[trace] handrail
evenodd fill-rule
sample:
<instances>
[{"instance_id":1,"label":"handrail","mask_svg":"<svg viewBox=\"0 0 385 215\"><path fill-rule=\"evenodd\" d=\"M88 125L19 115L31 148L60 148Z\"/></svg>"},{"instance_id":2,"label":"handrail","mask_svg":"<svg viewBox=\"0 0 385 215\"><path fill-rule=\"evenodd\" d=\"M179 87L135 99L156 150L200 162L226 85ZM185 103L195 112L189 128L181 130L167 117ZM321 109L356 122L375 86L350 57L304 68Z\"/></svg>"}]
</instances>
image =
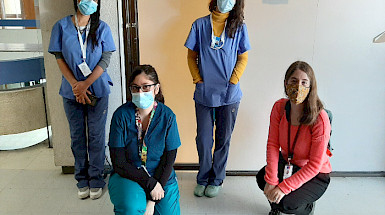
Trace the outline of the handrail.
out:
<instances>
[{"instance_id":1,"label":"handrail","mask_svg":"<svg viewBox=\"0 0 385 215\"><path fill-rule=\"evenodd\" d=\"M33 27L40 28L40 20L36 20L18 19L7 19L3 20L0 20L0 26L8 26L15 27L13 26L26 27Z\"/></svg>"},{"instance_id":2,"label":"handrail","mask_svg":"<svg viewBox=\"0 0 385 215\"><path fill-rule=\"evenodd\" d=\"M0 43L0 52L43 52L43 48L42 44L35 44L17 43Z\"/></svg>"}]
</instances>

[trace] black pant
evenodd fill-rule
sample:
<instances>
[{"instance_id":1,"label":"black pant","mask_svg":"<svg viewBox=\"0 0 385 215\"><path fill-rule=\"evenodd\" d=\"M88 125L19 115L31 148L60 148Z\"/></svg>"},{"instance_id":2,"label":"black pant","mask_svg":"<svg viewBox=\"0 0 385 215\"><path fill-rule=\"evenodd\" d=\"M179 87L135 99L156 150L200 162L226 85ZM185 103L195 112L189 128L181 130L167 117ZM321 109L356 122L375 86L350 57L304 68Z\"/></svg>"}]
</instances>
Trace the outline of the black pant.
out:
<instances>
[{"instance_id":1,"label":"black pant","mask_svg":"<svg viewBox=\"0 0 385 215\"><path fill-rule=\"evenodd\" d=\"M328 173L320 173L296 190L283 197L279 204L274 203L270 203L272 209L277 209L284 213L302 215L307 215L311 212L312 208L312 203L319 199L323 195L327 188L330 182L330 177ZM264 179L265 173L265 165L258 173L256 177L259 188L263 191L266 183ZM278 172L282 173L284 165L281 165L285 162L280 155L280 164L278 168ZM281 183L282 179L282 174L277 174Z\"/></svg>"}]
</instances>

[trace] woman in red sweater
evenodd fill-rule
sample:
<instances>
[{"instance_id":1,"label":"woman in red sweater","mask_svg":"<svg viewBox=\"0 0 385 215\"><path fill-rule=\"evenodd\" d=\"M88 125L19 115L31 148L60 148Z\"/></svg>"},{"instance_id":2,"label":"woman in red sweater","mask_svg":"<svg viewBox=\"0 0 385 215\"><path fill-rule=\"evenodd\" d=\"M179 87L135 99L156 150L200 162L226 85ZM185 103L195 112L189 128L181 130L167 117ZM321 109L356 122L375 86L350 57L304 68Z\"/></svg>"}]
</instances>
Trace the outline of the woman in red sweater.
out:
<instances>
[{"instance_id":1,"label":"woman in red sweater","mask_svg":"<svg viewBox=\"0 0 385 215\"><path fill-rule=\"evenodd\" d=\"M258 172L257 179L258 185L265 195L270 203L271 207L270 215L274 215L283 213L296 214L312 214L314 211L314 202L321 197L326 190L330 182L329 174L331 171L331 167L327 153L326 155L327 146L329 141L331 128L328 116L323 107L322 103L317 94L317 88L315 76L312 68L305 62L297 61L292 64L286 72L284 82L285 92L289 99L280 99L274 104L271 114L266 157L267 165Z\"/></svg>"}]
</instances>

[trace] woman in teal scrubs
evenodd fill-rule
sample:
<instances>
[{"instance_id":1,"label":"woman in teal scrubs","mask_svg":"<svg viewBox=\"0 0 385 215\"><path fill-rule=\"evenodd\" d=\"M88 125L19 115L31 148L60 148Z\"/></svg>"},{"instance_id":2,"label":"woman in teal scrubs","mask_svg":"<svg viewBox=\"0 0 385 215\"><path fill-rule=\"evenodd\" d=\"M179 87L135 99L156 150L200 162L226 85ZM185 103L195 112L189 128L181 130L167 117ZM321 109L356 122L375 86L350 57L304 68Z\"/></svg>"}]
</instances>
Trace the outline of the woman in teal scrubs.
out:
<instances>
[{"instance_id":1,"label":"woman in teal scrubs","mask_svg":"<svg viewBox=\"0 0 385 215\"><path fill-rule=\"evenodd\" d=\"M109 142L110 155L114 170L110 177L108 186L111 201L114 205L114 210L115 214L124 215L140 215L144 214L149 215L155 214L160 215L179 215L180 211L179 198L180 198L177 180L173 166L176 156L177 149L181 144L175 115L170 108L164 105L164 101L157 73L153 67L149 65L137 66L129 80L129 84L132 98L130 102L124 104L117 109L114 114L111 123Z\"/></svg>"},{"instance_id":2,"label":"woman in teal scrubs","mask_svg":"<svg viewBox=\"0 0 385 215\"><path fill-rule=\"evenodd\" d=\"M102 194L102 189L105 185L103 177L105 154L105 128L108 106L108 97L112 83L106 69L109 65L111 54L115 51L115 47L110 28L106 23L100 20L100 10L101 0L74 0L75 14L66 17L60 20L53 26L50 43L48 51L56 56L57 61L59 68L62 73L62 81L59 94L63 97L63 102L64 108L69 124L71 139L71 147L75 160L75 178L78 182L78 197L82 199L89 196L93 199L99 198Z\"/></svg>"}]
</instances>

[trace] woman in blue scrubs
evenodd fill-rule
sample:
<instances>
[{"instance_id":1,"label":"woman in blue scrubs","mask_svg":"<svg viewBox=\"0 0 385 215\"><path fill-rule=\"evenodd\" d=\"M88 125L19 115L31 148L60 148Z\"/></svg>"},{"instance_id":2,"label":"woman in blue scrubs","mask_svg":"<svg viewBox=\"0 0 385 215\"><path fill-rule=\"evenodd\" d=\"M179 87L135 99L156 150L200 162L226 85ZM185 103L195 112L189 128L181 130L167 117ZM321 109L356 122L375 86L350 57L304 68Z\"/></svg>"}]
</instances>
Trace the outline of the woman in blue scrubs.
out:
<instances>
[{"instance_id":1,"label":"woman in blue scrubs","mask_svg":"<svg viewBox=\"0 0 385 215\"><path fill-rule=\"evenodd\" d=\"M135 68L129 80L129 84L132 97L132 101L122 105L115 111L111 123L109 142L109 148L114 171L111 175L108 186L111 201L114 205L114 210L115 214L124 215L150 215L154 214L161 215L180 215L179 192L178 185L175 172L173 166L176 156L177 149L181 144L175 115L170 108L164 105L164 101L157 73L153 67L149 65L143 65Z\"/></svg>"},{"instance_id":2,"label":"woman in blue scrubs","mask_svg":"<svg viewBox=\"0 0 385 215\"><path fill-rule=\"evenodd\" d=\"M199 159L199 171L197 175L197 185L193 193L199 197L205 195L208 197L214 197L218 195L225 177L225 170L229 149L231 136L235 123L239 105L242 95L239 82L240 78L244 71L248 60L248 52L250 45L246 26L244 22L244 0L211 0L209 5L210 15L197 19L192 25L190 32L185 44L188 49L188 65L193 78L193 82L196 86L194 95L197 125L197 133L196 142ZM216 126L215 135L215 147L214 152L212 155L213 139L213 129L214 125Z\"/></svg>"},{"instance_id":3,"label":"woman in blue scrubs","mask_svg":"<svg viewBox=\"0 0 385 215\"><path fill-rule=\"evenodd\" d=\"M65 112L69 123L71 138L71 147L75 160L75 178L77 181L78 193L78 197L83 199L89 196L93 199L99 198L102 194L102 189L105 185L103 177L105 154L105 128L108 106L108 97L112 83L106 69L110 61L111 54L116 50L109 26L104 22L100 20L100 8L101 0L74 0L75 15L68 16L60 20L53 26L49 48L49 52L55 55L58 65L63 76L59 94L63 97L63 103Z\"/></svg>"}]
</instances>

